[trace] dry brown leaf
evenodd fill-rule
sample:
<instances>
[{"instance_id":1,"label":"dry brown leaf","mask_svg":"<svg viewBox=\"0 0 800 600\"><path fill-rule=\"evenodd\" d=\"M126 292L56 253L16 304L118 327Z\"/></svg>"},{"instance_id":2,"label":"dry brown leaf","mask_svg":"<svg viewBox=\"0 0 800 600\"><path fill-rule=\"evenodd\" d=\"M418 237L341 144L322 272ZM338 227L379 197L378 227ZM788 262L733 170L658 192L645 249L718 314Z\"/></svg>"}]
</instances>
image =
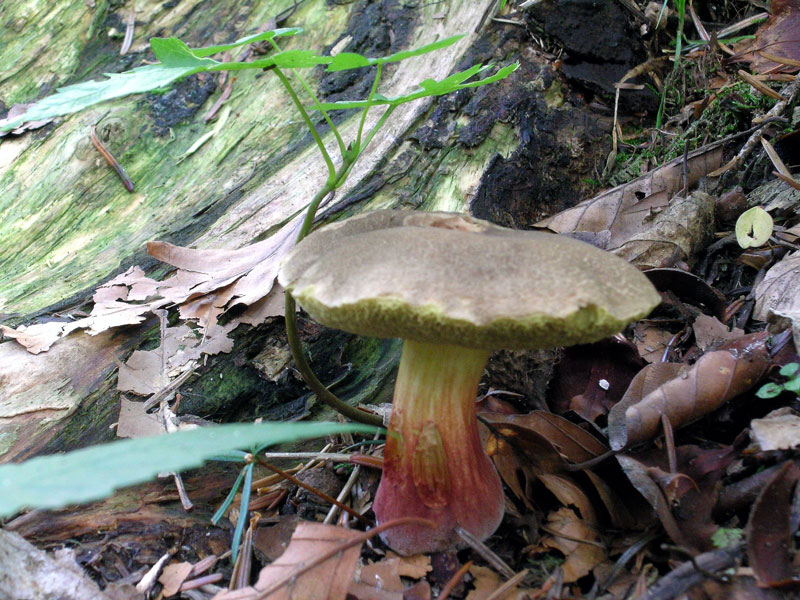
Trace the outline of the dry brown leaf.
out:
<instances>
[{"instance_id":1,"label":"dry brown leaf","mask_svg":"<svg viewBox=\"0 0 800 600\"><path fill-rule=\"evenodd\" d=\"M493 593L505 583L499 575L489 568L476 565L472 565L469 570L474 579L473 584L475 588L466 595L466 600L485 600L493 595ZM526 600L531 597L532 590L526 589L515 589L502 596L503 600Z\"/></svg>"},{"instance_id":2,"label":"dry brown leaf","mask_svg":"<svg viewBox=\"0 0 800 600\"><path fill-rule=\"evenodd\" d=\"M348 600L404 600L404 593L402 592L385 590L359 582L350 582L347 595Z\"/></svg>"},{"instance_id":3,"label":"dry brown leaf","mask_svg":"<svg viewBox=\"0 0 800 600\"><path fill-rule=\"evenodd\" d=\"M152 395L165 386L167 381L162 375L162 360L159 351L137 351L133 352L131 356L126 363L120 365L119 369L117 389L121 391L128 392L144 396Z\"/></svg>"},{"instance_id":4,"label":"dry brown leaf","mask_svg":"<svg viewBox=\"0 0 800 600\"><path fill-rule=\"evenodd\" d=\"M537 223L537 227L545 227L560 233L588 232L597 233L608 232L607 244L601 247L608 249L617 248L637 234L642 233L653 212L666 206L672 196L682 189L683 158L672 161L632 181L602 193L554 216ZM700 178L719 166L722 156L721 147L691 155L688 161L689 186L693 186Z\"/></svg>"},{"instance_id":5,"label":"dry brown leaf","mask_svg":"<svg viewBox=\"0 0 800 600\"><path fill-rule=\"evenodd\" d=\"M400 576L407 577L414 579L420 579L426 576L432 569L430 556L425 554L418 554L406 557L397 554L389 550L387 557L393 559L398 559L398 572Z\"/></svg>"},{"instance_id":6,"label":"dry brown leaf","mask_svg":"<svg viewBox=\"0 0 800 600\"><path fill-rule=\"evenodd\" d=\"M377 562L369 564L362 567L358 576L359 582L376 590L380 590L388 592L400 593L401 598L404 587L400 578L399 571L399 559L393 558L387 558Z\"/></svg>"},{"instance_id":7,"label":"dry brown leaf","mask_svg":"<svg viewBox=\"0 0 800 600\"><path fill-rule=\"evenodd\" d=\"M771 2L772 16L757 31L745 59L750 61L751 67L755 72L762 73L767 71L776 72L795 72L798 67L776 62L764 56L762 52L775 57L795 61L800 60L800 37L797 32L800 31L800 0L774 0Z\"/></svg>"},{"instance_id":8,"label":"dry brown leaf","mask_svg":"<svg viewBox=\"0 0 800 600\"><path fill-rule=\"evenodd\" d=\"M639 321L634 328L634 341L642 359L649 363L659 363L663 358L668 345L674 336L673 333L655 325L644 321Z\"/></svg>"},{"instance_id":9,"label":"dry brown leaf","mask_svg":"<svg viewBox=\"0 0 800 600\"><path fill-rule=\"evenodd\" d=\"M618 246L608 248L615 254L642 269L665 267L673 266L680 261L692 263L696 254L707 246L713 232L714 218L714 199L704 192L696 191L686 198L674 197L664 209L650 219L644 220L639 230Z\"/></svg>"},{"instance_id":10,"label":"dry brown leaf","mask_svg":"<svg viewBox=\"0 0 800 600\"><path fill-rule=\"evenodd\" d=\"M764 343L768 335L763 332L740 337L738 349L724 350L706 353L692 366L670 366L649 365L638 374L623 398L609 413L608 431L611 448L617 450L653 438L660 432L662 425L662 414L668 418L674 429L692 422L720 407L729 400L753 387L761 378L771 363ZM646 389L651 388L654 381L662 382L654 389L645 393ZM671 373L675 373L670 379L664 380Z\"/></svg>"},{"instance_id":11,"label":"dry brown leaf","mask_svg":"<svg viewBox=\"0 0 800 600\"><path fill-rule=\"evenodd\" d=\"M565 582L571 583L590 573L595 566L607 560L607 552L599 541L597 529L578 517L573 510L563 507L548 515L546 529L551 535L542 540L541 545L546 548L555 549L562 553L567 558L562 566Z\"/></svg>"},{"instance_id":12,"label":"dry brown leaf","mask_svg":"<svg viewBox=\"0 0 800 600\"><path fill-rule=\"evenodd\" d=\"M725 342L737 339L744 335L744 330L735 327L732 331L715 317L703 314L697 317L693 325L693 329L696 343L699 349L705 352L709 348L714 348Z\"/></svg>"},{"instance_id":13,"label":"dry brown leaf","mask_svg":"<svg viewBox=\"0 0 800 600\"><path fill-rule=\"evenodd\" d=\"M793 491L800 477L800 469L792 461L787 461L764 488L754 503L747 527L747 552L749 563L762 586L779 587L797 583L797 571L792 562L792 537L793 529L791 525Z\"/></svg>"},{"instance_id":14,"label":"dry brown leaf","mask_svg":"<svg viewBox=\"0 0 800 600\"><path fill-rule=\"evenodd\" d=\"M179 591L180 587L192 571L192 564L187 562L168 564L164 569L158 580L163 586L162 593L164 597L170 597L176 595Z\"/></svg>"},{"instance_id":15,"label":"dry brown leaf","mask_svg":"<svg viewBox=\"0 0 800 600\"><path fill-rule=\"evenodd\" d=\"M165 428L157 414L145 412L142 402L134 402L127 399L122 395L120 401L120 411L116 431L118 437L127 438L134 438L165 434Z\"/></svg>"},{"instance_id":16,"label":"dry brown leaf","mask_svg":"<svg viewBox=\"0 0 800 600\"><path fill-rule=\"evenodd\" d=\"M359 581L372 587L394 592L402 592L403 586L398 570L399 560L388 558L383 560L363 566L359 575Z\"/></svg>"},{"instance_id":17,"label":"dry brown leaf","mask_svg":"<svg viewBox=\"0 0 800 600\"><path fill-rule=\"evenodd\" d=\"M782 318L791 320L795 348L800 348L800 252L795 252L786 256L768 271L763 280L755 288L756 305L754 313L755 318L764 321L771 321Z\"/></svg>"},{"instance_id":18,"label":"dry brown leaf","mask_svg":"<svg viewBox=\"0 0 800 600\"><path fill-rule=\"evenodd\" d=\"M312 599L322 600L344 600L353 577L359 559L361 543L345 547L347 543L362 536L362 532L312 522L299 522L288 546L281 557L262 569L257 582L254 586L233 591L223 592L214 596L214 600L305 600ZM303 573L299 572L336 548L343 549Z\"/></svg>"},{"instance_id":19,"label":"dry brown leaf","mask_svg":"<svg viewBox=\"0 0 800 600\"><path fill-rule=\"evenodd\" d=\"M790 407L783 407L771 412L761 419L752 419L750 426L755 440L763 451L784 450L790 450L800 446L800 419Z\"/></svg>"},{"instance_id":20,"label":"dry brown leaf","mask_svg":"<svg viewBox=\"0 0 800 600\"><path fill-rule=\"evenodd\" d=\"M592 501L580 487L568 477L554 474L540 474L539 479L544 485L558 500L563 506L567 507L571 506L578 510L579 515L582 520L591 525L596 526L598 522Z\"/></svg>"}]
</instances>

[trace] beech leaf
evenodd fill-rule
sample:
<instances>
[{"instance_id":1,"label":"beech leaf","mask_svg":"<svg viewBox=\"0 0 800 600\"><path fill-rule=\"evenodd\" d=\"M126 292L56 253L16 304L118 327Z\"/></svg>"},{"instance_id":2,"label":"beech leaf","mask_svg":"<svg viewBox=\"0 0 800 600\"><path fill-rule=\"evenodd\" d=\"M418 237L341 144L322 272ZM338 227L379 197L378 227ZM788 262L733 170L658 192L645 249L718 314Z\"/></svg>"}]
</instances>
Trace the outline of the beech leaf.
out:
<instances>
[{"instance_id":1,"label":"beech leaf","mask_svg":"<svg viewBox=\"0 0 800 600\"><path fill-rule=\"evenodd\" d=\"M622 400L609 413L609 442L613 450L620 450L631 445L651 439L660 433L662 414L668 418L674 429L690 423L715 410L731 399L755 386L771 364L764 343L768 335L762 332L743 336L736 341L737 348L706 353L692 366L663 363L648 365L635 377ZM649 389L645 383L654 373L666 373L667 378L654 389Z\"/></svg>"}]
</instances>

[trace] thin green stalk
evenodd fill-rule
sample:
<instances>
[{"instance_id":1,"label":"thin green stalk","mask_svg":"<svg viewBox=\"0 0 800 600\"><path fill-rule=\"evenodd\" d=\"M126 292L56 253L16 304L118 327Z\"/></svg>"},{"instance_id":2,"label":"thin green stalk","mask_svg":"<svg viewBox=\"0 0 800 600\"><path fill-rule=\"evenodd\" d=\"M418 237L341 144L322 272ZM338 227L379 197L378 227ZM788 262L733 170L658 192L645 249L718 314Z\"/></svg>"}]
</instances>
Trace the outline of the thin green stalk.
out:
<instances>
[{"instance_id":1,"label":"thin green stalk","mask_svg":"<svg viewBox=\"0 0 800 600\"><path fill-rule=\"evenodd\" d=\"M367 100L367 106L365 106L362 112L359 126L355 146L356 151L358 154L362 150L361 143L363 130L368 112L371 107L371 103L376 92L379 84L382 72L382 65L380 62L377 66L375 78L368 97Z\"/></svg>"},{"instance_id":2,"label":"thin green stalk","mask_svg":"<svg viewBox=\"0 0 800 600\"><path fill-rule=\"evenodd\" d=\"M383 427L383 421L381 417L360 410L345 403L328 390L318 379L305 358L301 342L298 335L296 320L296 303L287 290L285 294L285 315L286 329L290 348L295 362L295 366L307 384L320 400L341 414L352 420L374 426Z\"/></svg>"},{"instance_id":3,"label":"thin green stalk","mask_svg":"<svg viewBox=\"0 0 800 600\"><path fill-rule=\"evenodd\" d=\"M344 157L347 150L346 146L338 130L323 107L314 93L303 77L298 73L296 69L291 69L292 74L297 78L311 99L317 109L322 115L329 126L335 137L339 146L340 154ZM269 39L270 42L276 52L280 52L281 49L273 39Z\"/></svg>"},{"instance_id":4,"label":"thin green stalk","mask_svg":"<svg viewBox=\"0 0 800 600\"><path fill-rule=\"evenodd\" d=\"M655 127L659 129L662 123L665 108L666 94L667 96L669 82L672 77L679 68L680 59L682 48L682 43L685 13L685 0L675 0L675 4L678 11L679 21L678 26L673 68L671 76L665 80L660 101Z\"/></svg>"},{"instance_id":5,"label":"thin green stalk","mask_svg":"<svg viewBox=\"0 0 800 600\"><path fill-rule=\"evenodd\" d=\"M289 94L313 137L325 161L329 174L328 181L330 182L335 175L336 170L328 152L316 128L310 118L288 79L277 66L274 70L277 76Z\"/></svg>"}]
</instances>

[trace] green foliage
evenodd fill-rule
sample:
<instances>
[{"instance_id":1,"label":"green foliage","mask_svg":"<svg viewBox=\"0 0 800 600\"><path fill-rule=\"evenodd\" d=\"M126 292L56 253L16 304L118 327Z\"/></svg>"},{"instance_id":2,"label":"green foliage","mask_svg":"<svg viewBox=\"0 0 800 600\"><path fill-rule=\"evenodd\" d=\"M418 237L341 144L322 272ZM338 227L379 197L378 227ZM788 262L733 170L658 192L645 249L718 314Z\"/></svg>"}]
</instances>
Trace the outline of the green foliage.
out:
<instances>
[{"instance_id":1,"label":"green foliage","mask_svg":"<svg viewBox=\"0 0 800 600\"><path fill-rule=\"evenodd\" d=\"M102 102L132 94L148 92L162 88L180 79L200 72L231 71L247 69L295 69L326 65L329 71L338 71L397 62L448 47L464 36L454 36L414 49L378 58L368 58L356 53L342 53L334 57L319 55L309 50L301 49L282 51L277 47L276 38L295 35L301 32L300 27L272 30L243 38L232 43L193 49L177 38L152 38L150 46L160 63L143 66L120 74L107 74L108 80L90 81L59 88L56 93L32 105L26 113L15 118L0 121L0 131L11 130L28 121L46 119L73 113ZM443 94L463 88L490 83L504 77L517 68L518 64L506 67L495 75L478 82L463 84L465 80L489 67L479 65L441 81L427 80L420 83L421 91L390 100L379 96L382 101L373 103L396 105L426 96ZM221 62L207 57L213 54L259 41L269 41L277 51L265 58L249 62ZM343 105L330 106L326 108L362 108L366 100Z\"/></svg>"},{"instance_id":2,"label":"green foliage","mask_svg":"<svg viewBox=\"0 0 800 600\"><path fill-rule=\"evenodd\" d=\"M788 363L780 369L779 374L787 379L783 384L769 383L762 386L756 393L757 397L764 399L768 399L776 397L785 391L788 391L800 396L800 364L796 363Z\"/></svg>"},{"instance_id":3,"label":"green foliage","mask_svg":"<svg viewBox=\"0 0 800 600\"><path fill-rule=\"evenodd\" d=\"M464 83L468 79L489 69L492 65L476 65L439 81L427 79L419 83L420 89L405 95L394 97L387 97L377 93L370 100L350 101L342 101L331 103L322 103L321 106L323 110L364 108L379 105L397 106L404 103L426 97L444 95L461 89L489 84L505 78L519 67L519 63L517 62L499 69L495 74L476 81Z\"/></svg>"},{"instance_id":4,"label":"green foliage","mask_svg":"<svg viewBox=\"0 0 800 600\"><path fill-rule=\"evenodd\" d=\"M0 465L0 516L8 516L24 508L57 508L68 504L92 501L109 495L118 488L143 482L162 472L175 472L199 466L206 460L220 458L242 460L242 454L233 451L247 449L255 452L269 445L345 432L375 433L376 428L355 424L321 423L263 423L226 425L198 429L166 435L113 442L67 453L35 458L20 464Z\"/></svg>"},{"instance_id":5,"label":"green foliage","mask_svg":"<svg viewBox=\"0 0 800 600\"><path fill-rule=\"evenodd\" d=\"M720 528L712 535L711 540L715 548L725 548L739 544L743 540L744 534L744 530L740 528Z\"/></svg>"}]
</instances>

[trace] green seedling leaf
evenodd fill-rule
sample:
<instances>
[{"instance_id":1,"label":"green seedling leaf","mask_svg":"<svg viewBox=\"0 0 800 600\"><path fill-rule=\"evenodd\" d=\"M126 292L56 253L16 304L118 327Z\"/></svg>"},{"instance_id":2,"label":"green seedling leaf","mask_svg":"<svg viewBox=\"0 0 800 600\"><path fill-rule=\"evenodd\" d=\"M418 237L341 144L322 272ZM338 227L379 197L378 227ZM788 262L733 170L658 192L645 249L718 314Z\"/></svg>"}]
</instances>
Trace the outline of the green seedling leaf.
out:
<instances>
[{"instance_id":1,"label":"green seedling leaf","mask_svg":"<svg viewBox=\"0 0 800 600\"><path fill-rule=\"evenodd\" d=\"M767 383L760 388L756 393L756 396L763 399L768 399L776 397L781 394L783 390L783 386L773 383Z\"/></svg>"},{"instance_id":2,"label":"green seedling leaf","mask_svg":"<svg viewBox=\"0 0 800 600\"><path fill-rule=\"evenodd\" d=\"M380 94L375 94L371 101L364 100L354 101L342 101L320 104L323 110L359 109L369 106L384 105L397 106L401 104L425 97L442 95L466 88L483 86L505 78L519 67L519 62L515 62L500 69L493 75L475 81L463 83L468 79L491 68L492 65L475 65L466 70L450 76L440 81L432 79L426 79L419 84L420 89L403 96L387 97Z\"/></svg>"},{"instance_id":3,"label":"green seedling leaf","mask_svg":"<svg viewBox=\"0 0 800 600\"><path fill-rule=\"evenodd\" d=\"M373 58L368 58L356 53L346 52L339 53L334 57L327 70L331 72L389 63L398 62L410 58L426 54L453 45L465 36L461 34L443 39L420 47L415 49L401 51L385 57Z\"/></svg>"},{"instance_id":4,"label":"green seedling leaf","mask_svg":"<svg viewBox=\"0 0 800 600\"><path fill-rule=\"evenodd\" d=\"M288 50L254 62L220 62L197 55L216 47L192 50L183 42L176 38L152 38L151 47L161 63L143 66L120 74L107 74L108 79L100 81L90 81L59 88L56 93L30 106L25 113L12 119L0 120L0 131L10 131L27 122L71 114L101 102L133 94L148 92L165 87L179 79L201 72L266 68L277 66L281 68L306 68L332 62L332 57L320 56L309 50Z\"/></svg>"},{"instance_id":5,"label":"green seedling leaf","mask_svg":"<svg viewBox=\"0 0 800 600\"><path fill-rule=\"evenodd\" d=\"M23 508L56 508L69 504L87 502L108 496L117 488L144 482L162 472L176 472L199 466L205 461L237 449L248 449L265 444L275 444L345 432L375 433L376 428L358 424L318 423L291 423L236 424L210 427L165 435L118 441L62 454L34 458L19 464L0 465L0 517L11 515Z\"/></svg>"},{"instance_id":6,"label":"green seedling leaf","mask_svg":"<svg viewBox=\"0 0 800 600\"><path fill-rule=\"evenodd\" d=\"M150 46L156 57L162 64L163 66L168 67L204 70L221 63L209 58L198 58L187 45L176 37L170 38L152 38L150 41Z\"/></svg>"},{"instance_id":7,"label":"green seedling leaf","mask_svg":"<svg viewBox=\"0 0 800 600\"><path fill-rule=\"evenodd\" d=\"M800 369L800 364L796 363L788 363L779 369L779 374L785 377L792 377L799 373Z\"/></svg>"},{"instance_id":8,"label":"green seedling leaf","mask_svg":"<svg viewBox=\"0 0 800 600\"><path fill-rule=\"evenodd\" d=\"M226 51L241 46L262 41L284 36L293 36L303 31L303 28L281 28L247 36L229 44L217 45L191 50L196 57L205 57L217 53Z\"/></svg>"},{"instance_id":9,"label":"green seedling leaf","mask_svg":"<svg viewBox=\"0 0 800 600\"><path fill-rule=\"evenodd\" d=\"M108 79L100 81L90 81L59 88L56 93L30 106L25 113L12 119L0 120L0 131L10 131L27 122L51 118L74 113L93 105L109 100L132 94L142 93L165 87L178 79L202 70L189 67L170 67L160 63L153 65L147 65L119 74L106 74Z\"/></svg>"},{"instance_id":10,"label":"green seedling leaf","mask_svg":"<svg viewBox=\"0 0 800 600\"><path fill-rule=\"evenodd\" d=\"M370 66L372 64L369 59L358 53L346 52L340 52L334 56L327 69L330 72L346 70Z\"/></svg>"},{"instance_id":11,"label":"green seedling leaf","mask_svg":"<svg viewBox=\"0 0 800 600\"><path fill-rule=\"evenodd\" d=\"M761 246L767 242L773 231L773 219L762 207L754 207L741 214L737 220L735 227L735 232L737 241L740 247L744 249Z\"/></svg>"},{"instance_id":12,"label":"green seedling leaf","mask_svg":"<svg viewBox=\"0 0 800 600\"><path fill-rule=\"evenodd\" d=\"M711 535L711 540L715 548L725 548L738 544L743 540L744 534L744 530L739 528L720 528Z\"/></svg>"}]
</instances>

